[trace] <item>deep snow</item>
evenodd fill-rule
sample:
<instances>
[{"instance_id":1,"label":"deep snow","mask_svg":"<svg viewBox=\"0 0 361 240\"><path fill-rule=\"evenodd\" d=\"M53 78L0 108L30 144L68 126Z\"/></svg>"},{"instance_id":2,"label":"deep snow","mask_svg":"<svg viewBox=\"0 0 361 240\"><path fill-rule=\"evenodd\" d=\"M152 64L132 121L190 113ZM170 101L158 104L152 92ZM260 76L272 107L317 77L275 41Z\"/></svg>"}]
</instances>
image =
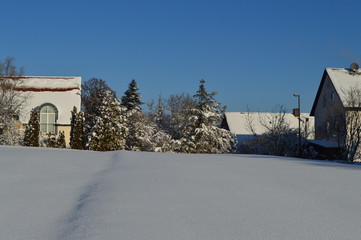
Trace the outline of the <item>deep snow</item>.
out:
<instances>
[{"instance_id":1,"label":"deep snow","mask_svg":"<svg viewBox=\"0 0 361 240\"><path fill-rule=\"evenodd\" d=\"M119 151L106 153L38 148L0 147L0 239L154 239L308 239L359 239L361 235L361 193L360 189L361 177L360 165L347 165L333 162L305 160L268 156L244 155L207 155L147 153Z\"/></svg>"}]
</instances>

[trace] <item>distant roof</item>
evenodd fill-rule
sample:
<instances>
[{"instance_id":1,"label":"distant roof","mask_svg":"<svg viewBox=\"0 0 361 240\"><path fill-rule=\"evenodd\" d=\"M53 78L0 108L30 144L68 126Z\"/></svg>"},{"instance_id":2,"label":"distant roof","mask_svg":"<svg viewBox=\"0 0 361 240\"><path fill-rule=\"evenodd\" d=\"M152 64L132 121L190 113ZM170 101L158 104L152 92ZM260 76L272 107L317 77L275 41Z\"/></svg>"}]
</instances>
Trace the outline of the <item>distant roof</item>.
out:
<instances>
[{"instance_id":1,"label":"distant roof","mask_svg":"<svg viewBox=\"0 0 361 240\"><path fill-rule=\"evenodd\" d=\"M81 87L81 77L62 77L40 76L22 76L20 77L3 77L1 78L11 79L15 81L19 81L17 87L16 85L16 90L21 91L32 91L36 92L45 91L68 91L82 88Z\"/></svg>"},{"instance_id":2,"label":"distant roof","mask_svg":"<svg viewBox=\"0 0 361 240\"><path fill-rule=\"evenodd\" d=\"M228 126L231 133L238 135L248 135L252 133L249 127L249 120L250 118L254 129L256 134L261 134L265 133L267 129L262 125L262 122L268 122L272 120L272 117L280 113L258 112L226 112L225 115ZM291 128L297 129L299 123L297 117L290 113L285 113L285 121L290 124ZM308 117L310 125L313 129L314 123L314 118L310 117L308 113L301 113L301 119L304 120Z\"/></svg>"},{"instance_id":3,"label":"distant roof","mask_svg":"<svg viewBox=\"0 0 361 240\"><path fill-rule=\"evenodd\" d=\"M314 112L321 93L322 87L328 75L344 107L349 107L347 103L347 92L351 89L361 89L361 71L354 72L350 69L342 68L326 68L322 77L321 81L315 100L311 111L311 115L314 115Z\"/></svg>"},{"instance_id":4,"label":"distant roof","mask_svg":"<svg viewBox=\"0 0 361 240\"><path fill-rule=\"evenodd\" d=\"M311 143L327 148L339 148L339 146L337 142L322 140L307 140Z\"/></svg>"}]
</instances>

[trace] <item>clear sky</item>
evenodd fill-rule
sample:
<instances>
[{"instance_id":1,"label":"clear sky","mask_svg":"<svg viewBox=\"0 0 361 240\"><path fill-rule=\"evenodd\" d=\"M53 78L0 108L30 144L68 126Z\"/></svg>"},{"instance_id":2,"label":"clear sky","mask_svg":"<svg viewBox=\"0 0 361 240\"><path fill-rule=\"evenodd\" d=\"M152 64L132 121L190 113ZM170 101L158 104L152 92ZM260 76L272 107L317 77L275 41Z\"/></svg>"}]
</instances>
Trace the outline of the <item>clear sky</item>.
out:
<instances>
[{"instance_id":1,"label":"clear sky","mask_svg":"<svg viewBox=\"0 0 361 240\"><path fill-rule=\"evenodd\" d=\"M33 76L81 76L84 81L94 77L104 79L121 97L133 78L137 81L143 101L157 99L160 93L164 97L174 94L188 93L193 95L199 87L199 80L205 79L207 91L218 91L216 99L228 107L227 111L246 111L248 106L251 111L270 111L278 104L284 105L289 111L297 105L297 99L291 95L295 93L301 94L302 112L310 111L325 67L348 67L353 62L358 62L361 66L361 1L301 0L270 1L266 0L251 1L233 0L121 0L115 1L41 0L13 0L1 2L1 20L0 57L3 61L8 56L14 56L16 65L25 67L25 74Z\"/></svg>"}]
</instances>

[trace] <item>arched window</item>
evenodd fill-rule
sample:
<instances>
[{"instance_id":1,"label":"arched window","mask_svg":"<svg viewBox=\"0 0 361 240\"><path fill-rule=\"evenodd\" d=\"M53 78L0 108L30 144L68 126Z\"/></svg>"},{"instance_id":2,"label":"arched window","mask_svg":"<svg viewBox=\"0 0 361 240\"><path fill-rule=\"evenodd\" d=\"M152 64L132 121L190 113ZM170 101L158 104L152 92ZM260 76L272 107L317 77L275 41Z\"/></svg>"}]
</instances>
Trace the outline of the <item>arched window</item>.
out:
<instances>
[{"instance_id":1,"label":"arched window","mask_svg":"<svg viewBox=\"0 0 361 240\"><path fill-rule=\"evenodd\" d=\"M49 104L44 104L41 106L40 107L39 116L40 114L40 131L43 133L49 133L56 134L56 123L58 112L57 108L52 104L47 103Z\"/></svg>"}]
</instances>

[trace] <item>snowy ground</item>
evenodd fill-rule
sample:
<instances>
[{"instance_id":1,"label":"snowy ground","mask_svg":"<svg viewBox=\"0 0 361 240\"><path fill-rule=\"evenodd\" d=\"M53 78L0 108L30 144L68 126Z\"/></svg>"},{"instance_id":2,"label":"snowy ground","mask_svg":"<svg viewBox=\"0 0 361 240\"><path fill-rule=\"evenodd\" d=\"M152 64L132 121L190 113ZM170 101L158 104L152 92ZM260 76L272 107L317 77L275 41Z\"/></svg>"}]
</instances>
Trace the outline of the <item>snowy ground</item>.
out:
<instances>
[{"instance_id":1,"label":"snowy ground","mask_svg":"<svg viewBox=\"0 0 361 240\"><path fill-rule=\"evenodd\" d=\"M103 153L80 151L28 148L0 147L0 239L56 239L135 239L139 240L180 239L308 239L359 239L361 235L361 166L336 163L265 156L245 155L193 155L128 152L124 151Z\"/></svg>"}]
</instances>

